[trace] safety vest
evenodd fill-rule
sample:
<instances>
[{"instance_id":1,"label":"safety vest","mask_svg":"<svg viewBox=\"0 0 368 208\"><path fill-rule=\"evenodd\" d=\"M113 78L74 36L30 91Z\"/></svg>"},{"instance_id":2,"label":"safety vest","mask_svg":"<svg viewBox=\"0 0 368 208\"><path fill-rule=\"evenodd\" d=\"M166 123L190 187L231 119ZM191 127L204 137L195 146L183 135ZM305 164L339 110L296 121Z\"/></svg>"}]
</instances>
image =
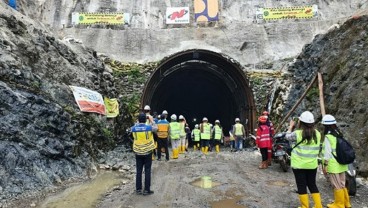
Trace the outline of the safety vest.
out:
<instances>
[{"instance_id":1,"label":"safety vest","mask_svg":"<svg viewBox=\"0 0 368 208\"><path fill-rule=\"evenodd\" d=\"M132 132L134 140L133 143L133 151L137 154L141 155L145 155L151 152L155 147L152 130L152 126L151 125L141 124L141 123L132 127Z\"/></svg>"},{"instance_id":2,"label":"safety vest","mask_svg":"<svg viewBox=\"0 0 368 208\"><path fill-rule=\"evenodd\" d=\"M307 141L304 141L294 148L293 149L291 153L291 167L295 169L313 169L317 168L318 164L318 159L317 159L319 152L321 136L320 132L316 130L317 142L316 144L313 139L311 140L310 144L307 144ZM302 130L297 130L295 131L297 139L296 140L296 144L298 144L302 139Z\"/></svg>"},{"instance_id":3,"label":"safety vest","mask_svg":"<svg viewBox=\"0 0 368 208\"><path fill-rule=\"evenodd\" d=\"M170 138L174 140L176 140L180 138L180 123L179 123L175 121L176 122L172 122L168 125L170 125Z\"/></svg>"},{"instance_id":4,"label":"safety vest","mask_svg":"<svg viewBox=\"0 0 368 208\"><path fill-rule=\"evenodd\" d=\"M194 137L194 141L198 142L199 140L200 142L200 130L198 129L194 129L193 132Z\"/></svg>"},{"instance_id":5,"label":"safety vest","mask_svg":"<svg viewBox=\"0 0 368 208\"><path fill-rule=\"evenodd\" d=\"M206 140L210 140L211 134L211 129L210 124L206 123L202 123L203 132L201 132L201 139Z\"/></svg>"},{"instance_id":6,"label":"safety vest","mask_svg":"<svg viewBox=\"0 0 368 208\"><path fill-rule=\"evenodd\" d=\"M186 123L182 122L180 124L180 137L185 137L186 135L185 128L185 124Z\"/></svg>"},{"instance_id":7,"label":"safety vest","mask_svg":"<svg viewBox=\"0 0 368 208\"><path fill-rule=\"evenodd\" d=\"M215 129L214 138L216 140L220 140L222 136L222 128L220 126L216 125L215 124L214 131Z\"/></svg>"},{"instance_id":8,"label":"safety vest","mask_svg":"<svg viewBox=\"0 0 368 208\"><path fill-rule=\"evenodd\" d=\"M243 136L243 130L242 132L243 126L243 125L239 123L236 123L234 126L234 130L235 128L234 132L235 136Z\"/></svg>"},{"instance_id":9,"label":"safety vest","mask_svg":"<svg viewBox=\"0 0 368 208\"><path fill-rule=\"evenodd\" d=\"M169 123L166 119L164 120L159 120L157 123L158 131L157 129L157 134L158 138L166 139L168 137Z\"/></svg>"},{"instance_id":10,"label":"safety vest","mask_svg":"<svg viewBox=\"0 0 368 208\"><path fill-rule=\"evenodd\" d=\"M270 127L265 124L263 124L259 126L257 130L256 142L258 147L261 148L267 148L272 146L272 141L270 131L271 131Z\"/></svg>"},{"instance_id":11,"label":"safety vest","mask_svg":"<svg viewBox=\"0 0 368 208\"><path fill-rule=\"evenodd\" d=\"M348 165L345 165L338 163L334 157L333 157L328 160L327 172L330 173L342 173L348 170ZM328 134L324 136L327 137L328 140L331 146L332 152L332 154L336 156L336 145L337 141L336 137L330 134ZM323 147L323 151L324 153L324 149Z\"/></svg>"}]
</instances>

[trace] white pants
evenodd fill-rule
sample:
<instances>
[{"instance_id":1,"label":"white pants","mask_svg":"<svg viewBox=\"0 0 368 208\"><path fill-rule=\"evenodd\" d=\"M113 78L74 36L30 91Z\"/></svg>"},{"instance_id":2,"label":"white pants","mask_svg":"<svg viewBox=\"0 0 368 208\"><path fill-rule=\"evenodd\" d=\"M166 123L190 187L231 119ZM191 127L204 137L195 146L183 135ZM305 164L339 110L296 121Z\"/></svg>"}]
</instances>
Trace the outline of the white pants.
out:
<instances>
[{"instance_id":1,"label":"white pants","mask_svg":"<svg viewBox=\"0 0 368 208\"><path fill-rule=\"evenodd\" d=\"M180 139L171 139L172 150L173 149L177 149L180 143Z\"/></svg>"}]
</instances>

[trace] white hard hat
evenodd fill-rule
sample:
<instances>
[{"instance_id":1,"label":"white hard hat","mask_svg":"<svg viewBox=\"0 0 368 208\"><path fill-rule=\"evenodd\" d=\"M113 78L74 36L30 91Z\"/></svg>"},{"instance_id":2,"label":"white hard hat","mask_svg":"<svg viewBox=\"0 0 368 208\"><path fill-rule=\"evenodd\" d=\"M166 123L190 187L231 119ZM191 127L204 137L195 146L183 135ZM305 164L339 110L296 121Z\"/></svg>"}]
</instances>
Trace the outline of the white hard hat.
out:
<instances>
[{"instance_id":1,"label":"white hard hat","mask_svg":"<svg viewBox=\"0 0 368 208\"><path fill-rule=\"evenodd\" d=\"M199 128L199 125L197 124L195 124L195 128Z\"/></svg>"},{"instance_id":2,"label":"white hard hat","mask_svg":"<svg viewBox=\"0 0 368 208\"><path fill-rule=\"evenodd\" d=\"M335 124L337 123L335 117L331 116L333 115L327 114L324 116L323 116L322 120L322 124L325 125L330 125Z\"/></svg>"},{"instance_id":3,"label":"white hard hat","mask_svg":"<svg viewBox=\"0 0 368 208\"><path fill-rule=\"evenodd\" d=\"M240 120L241 119L237 118L236 117L235 122L240 121Z\"/></svg>"},{"instance_id":4,"label":"white hard hat","mask_svg":"<svg viewBox=\"0 0 368 208\"><path fill-rule=\"evenodd\" d=\"M147 104L144 108L144 110L151 110L150 106L148 105Z\"/></svg>"},{"instance_id":5,"label":"white hard hat","mask_svg":"<svg viewBox=\"0 0 368 208\"><path fill-rule=\"evenodd\" d=\"M172 114L170 118L173 120L177 120L177 116L174 114Z\"/></svg>"},{"instance_id":6,"label":"white hard hat","mask_svg":"<svg viewBox=\"0 0 368 208\"><path fill-rule=\"evenodd\" d=\"M313 114L309 111L306 111L304 112L300 115L299 120L305 123L312 124L315 122Z\"/></svg>"},{"instance_id":7,"label":"white hard hat","mask_svg":"<svg viewBox=\"0 0 368 208\"><path fill-rule=\"evenodd\" d=\"M205 117L201 120L203 121L207 121L209 120Z\"/></svg>"},{"instance_id":8,"label":"white hard hat","mask_svg":"<svg viewBox=\"0 0 368 208\"><path fill-rule=\"evenodd\" d=\"M216 120L215 123L220 123L220 121L218 120Z\"/></svg>"},{"instance_id":9,"label":"white hard hat","mask_svg":"<svg viewBox=\"0 0 368 208\"><path fill-rule=\"evenodd\" d=\"M211 127L214 125L210 124L210 128Z\"/></svg>"},{"instance_id":10,"label":"white hard hat","mask_svg":"<svg viewBox=\"0 0 368 208\"><path fill-rule=\"evenodd\" d=\"M179 120L183 119L184 120L185 119L183 115L180 115L179 118Z\"/></svg>"},{"instance_id":11,"label":"white hard hat","mask_svg":"<svg viewBox=\"0 0 368 208\"><path fill-rule=\"evenodd\" d=\"M165 110L161 113L167 115L169 113Z\"/></svg>"},{"instance_id":12,"label":"white hard hat","mask_svg":"<svg viewBox=\"0 0 368 208\"><path fill-rule=\"evenodd\" d=\"M158 115L158 119L162 118L161 117L161 115Z\"/></svg>"}]
</instances>

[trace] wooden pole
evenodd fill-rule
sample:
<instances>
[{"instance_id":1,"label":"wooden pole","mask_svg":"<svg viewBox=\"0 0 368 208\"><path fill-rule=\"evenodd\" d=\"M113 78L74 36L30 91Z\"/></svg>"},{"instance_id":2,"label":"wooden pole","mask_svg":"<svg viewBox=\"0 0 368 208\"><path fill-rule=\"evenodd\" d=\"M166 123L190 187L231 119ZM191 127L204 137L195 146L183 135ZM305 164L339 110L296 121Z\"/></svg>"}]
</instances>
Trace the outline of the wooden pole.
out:
<instances>
[{"instance_id":1,"label":"wooden pole","mask_svg":"<svg viewBox=\"0 0 368 208\"><path fill-rule=\"evenodd\" d=\"M320 106L320 110L323 117L326 114L325 109L324 99L323 88L323 80L322 75L319 71L318 74L318 80L319 90Z\"/></svg>"},{"instance_id":2,"label":"wooden pole","mask_svg":"<svg viewBox=\"0 0 368 208\"><path fill-rule=\"evenodd\" d=\"M292 108L284 118L279 124L277 127L275 132L278 132L283 124L289 117L294 111L304 98L305 97L312 86L317 79L318 76L316 75L312 80L306 90L296 103L294 105Z\"/></svg>"}]
</instances>

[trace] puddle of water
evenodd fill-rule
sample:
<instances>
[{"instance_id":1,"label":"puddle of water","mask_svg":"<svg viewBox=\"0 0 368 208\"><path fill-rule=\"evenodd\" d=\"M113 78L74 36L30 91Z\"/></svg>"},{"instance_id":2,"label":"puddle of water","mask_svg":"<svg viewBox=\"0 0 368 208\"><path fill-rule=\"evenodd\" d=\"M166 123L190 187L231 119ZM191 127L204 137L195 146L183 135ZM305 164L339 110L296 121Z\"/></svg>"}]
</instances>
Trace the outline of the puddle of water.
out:
<instances>
[{"instance_id":1,"label":"puddle of water","mask_svg":"<svg viewBox=\"0 0 368 208\"><path fill-rule=\"evenodd\" d=\"M206 189L212 188L217 186L221 185L220 183L216 182L212 182L212 178L208 176L204 176L200 178L195 180L189 184L191 184L191 185Z\"/></svg>"},{"instance_id":2,"label":"puddle of water","mask_svg":"<svg viewBox=\"0 0 368 208\"><path fill-rule=\"evenodd\" d=\"M121 180L119 177L119 173L115 172L107 172L109 171L100 173L96 178L95 177L92 181L71 187L63 191L62 193L49 197L42 203L41 208L59 208L72 207L85 208L96 207L99 200L103 195L121 182Z\"/></svg>"},{"instance_id":3,"label":"puddle of water","mask_svg":"<svg viewBox=\"0 0 368 208\"><path fill-rule=\"evenodd\" d=\"M241 196L238 196L238 197L230 199L226 199L215 202L214 202L211 204L211 208L225 208L223 207L230 208L246 208L246 206L238 204L238 203L241 198Z\"/></svg>"}]
</instances>

